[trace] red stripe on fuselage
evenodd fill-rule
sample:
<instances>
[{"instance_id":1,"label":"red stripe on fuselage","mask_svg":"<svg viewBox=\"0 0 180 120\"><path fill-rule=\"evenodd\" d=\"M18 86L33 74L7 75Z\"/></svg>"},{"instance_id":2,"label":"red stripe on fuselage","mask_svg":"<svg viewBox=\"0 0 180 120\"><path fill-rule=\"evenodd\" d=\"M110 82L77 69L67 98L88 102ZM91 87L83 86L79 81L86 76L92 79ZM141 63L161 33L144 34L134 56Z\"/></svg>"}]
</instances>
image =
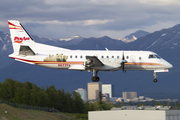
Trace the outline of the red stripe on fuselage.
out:
<instances>
[{"instance_id":1,"label":"red stripe on fuselage","mask_svg":"<svg viewBox=\"0 0 180 120\"><path fill-rule=\"evenodd\" d=\"M85 62L79 62L81 61L76 62L72 61L65 62L57 61L38 61L28 60L19 58L9 57L11 58L19 60L26 62L33 63L38 65L39 64L61 64L59 63L64 64L82 64Z\"/></svg>"}]
</instances>

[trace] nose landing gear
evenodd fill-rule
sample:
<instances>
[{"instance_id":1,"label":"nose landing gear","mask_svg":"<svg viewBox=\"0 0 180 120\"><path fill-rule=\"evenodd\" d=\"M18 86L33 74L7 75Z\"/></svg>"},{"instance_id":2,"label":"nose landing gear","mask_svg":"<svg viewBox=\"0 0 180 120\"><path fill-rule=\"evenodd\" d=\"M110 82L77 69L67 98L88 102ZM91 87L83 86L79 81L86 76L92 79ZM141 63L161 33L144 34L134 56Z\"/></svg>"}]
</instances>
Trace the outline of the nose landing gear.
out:
<instances>
[{"instance_id":1,"label":"nose landing gear","mask_svg":"<svg viewBox=\"0 0 180 120\"><path fill-rule=\"evenodd\" d=\"M154 79L153 82L155 83L159 80L156 79Z\"/></svg>"},{"instance_id":2,"label":"nose landing gear","mask_svg":"<svg viewBox=\"0 0 180 120\"><path fill-rule=\"evenodd\" d=\"M154 75L154 79L153 82L156 83L158 81L157 78L156 72L154 72L153 77Z\"/></svg>"}]
</instances>

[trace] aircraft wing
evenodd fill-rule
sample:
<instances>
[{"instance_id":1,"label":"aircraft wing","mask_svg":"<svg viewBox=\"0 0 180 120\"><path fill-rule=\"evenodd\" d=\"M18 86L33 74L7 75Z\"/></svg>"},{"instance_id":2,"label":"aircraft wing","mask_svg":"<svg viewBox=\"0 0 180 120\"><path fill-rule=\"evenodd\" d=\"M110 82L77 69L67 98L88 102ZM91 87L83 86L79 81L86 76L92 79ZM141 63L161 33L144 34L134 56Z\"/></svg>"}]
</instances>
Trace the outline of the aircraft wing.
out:
<instances>
[{"instance_id":1,"label":"aircraft wing","mask_svg":"<svg viewBox=\"0 0 180 120\"><path fill-rule=\"evenodd\" d=\"M95 56L86 56L86 67L100 67L105 65Z\"/></svg>"}]
</instances>

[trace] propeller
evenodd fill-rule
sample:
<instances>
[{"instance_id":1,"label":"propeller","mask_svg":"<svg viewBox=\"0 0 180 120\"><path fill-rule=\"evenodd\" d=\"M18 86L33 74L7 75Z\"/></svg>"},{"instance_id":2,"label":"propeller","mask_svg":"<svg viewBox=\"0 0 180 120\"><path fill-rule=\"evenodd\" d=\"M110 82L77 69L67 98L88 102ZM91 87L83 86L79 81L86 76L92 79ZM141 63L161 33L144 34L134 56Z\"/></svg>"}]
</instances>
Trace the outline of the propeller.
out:
<instances>
[{"instance_id":1,"label":"propeller","mask_svg":"<svg viewBox=\"0 0 180 120\"><path fill-rule=\"evenodd\" d=\"M124 65L127 61L126 61L124 56L124 52L123 50L122 56L122 60L121 67L122 65L123 74L125 72L126 74L126 71Z\"/></svg>"}]
</instances>

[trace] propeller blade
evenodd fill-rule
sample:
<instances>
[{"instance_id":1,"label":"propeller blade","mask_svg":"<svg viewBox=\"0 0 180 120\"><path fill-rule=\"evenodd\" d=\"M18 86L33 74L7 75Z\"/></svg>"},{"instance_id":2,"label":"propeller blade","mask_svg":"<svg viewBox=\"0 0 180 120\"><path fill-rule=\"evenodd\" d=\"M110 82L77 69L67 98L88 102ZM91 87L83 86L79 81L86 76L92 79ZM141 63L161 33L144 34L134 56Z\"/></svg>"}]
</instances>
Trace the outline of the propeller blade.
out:
<instances>
[{"instance_id":1,"label":"propeller blade","mask_svg":"<svg viewBox=\"0 0 180 120\"><path fill-rule=\"evenodd\" d=\"M122 68L124 74L124 61L125 59L124 54L124 50L122 56L122 62L123 60L122 64Z\"/></svg>"},{"instance_id":2,"label":"propeller blade","mask_svg":"<svg viewBox=\"0 0 180 120\"><path fill-rule=\"evenodd\" d=\"M124 54L124 50L123 52L122 56L122 60L125 60Z\"/></svg>"}]
</instances>

